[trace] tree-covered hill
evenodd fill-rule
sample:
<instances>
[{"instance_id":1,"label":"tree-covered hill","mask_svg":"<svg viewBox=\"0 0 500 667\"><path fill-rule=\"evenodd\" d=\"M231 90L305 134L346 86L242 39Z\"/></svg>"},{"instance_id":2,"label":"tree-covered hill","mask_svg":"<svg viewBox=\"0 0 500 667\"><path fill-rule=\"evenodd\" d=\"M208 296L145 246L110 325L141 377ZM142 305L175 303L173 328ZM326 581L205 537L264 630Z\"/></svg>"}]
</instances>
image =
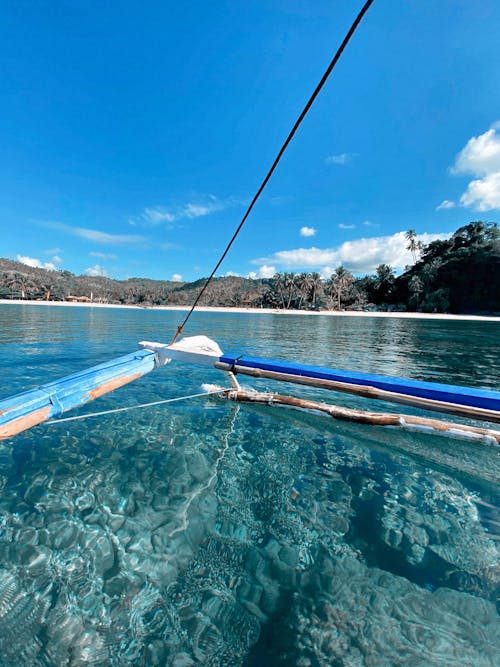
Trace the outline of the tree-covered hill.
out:
<instances>
[{"instance_id":1,"label":"tree-covered hill","mask_svg":"<svg viewBox=\"0 0 500 667\"><path fill-rule=\"evenodd\" d=\"M480 222L473 222L458 229L449 239L434 241L422 249L420 260L396 280L394 298L407 304L411 310L419 309L428 312L444 312L463 313L496 312L500 311L500 234L496 224Z\"/></svg>"},{"instance_id":2,"label":"tree-covered hill","mask_svg":"<svg viewBox=\"0 0 500 667\"><path fill-rule=\"evenodd\" d=\"M461 227L448 239L438 240L423 247L413 229L407 232L408 246L415 262L398 277L389 265L379 264L374 275L356 277L342 266L338 267L326 281L317 273L279 273L267 280L256 280L233 276L213 279L199 305L265 307L285 309L382 310L465 313L500 313L500 234L496 224L478 221ZM7 259L0 259L0 298L63 300L70 296L85 297L96 302L145 305L192 305L206 279L188 283L135 278L120 281L102 277L78 276L66 271L55 271L32 267Z\"/></svg>"},{"instance_id":3,"label":"tree-covered hill","mask_svg":"<svg viewBox=\"0 0 500 667\"><path fill-rule=\"evenodd\" d=\"M125 280L115 280L99 276L75 275L68 271L57 271L31 267L15 261L0 258L0 298L15 299L64 300L69 296L86 297L98 302L145 305L191 305L206 279L201 279L191 283L154 280L136 277ZM216 305L223 306L252 305L259 301L266 287L265 281L244 279L239 277L215 278L201 300L201 305Z\"/></svg>"}]
</instances>

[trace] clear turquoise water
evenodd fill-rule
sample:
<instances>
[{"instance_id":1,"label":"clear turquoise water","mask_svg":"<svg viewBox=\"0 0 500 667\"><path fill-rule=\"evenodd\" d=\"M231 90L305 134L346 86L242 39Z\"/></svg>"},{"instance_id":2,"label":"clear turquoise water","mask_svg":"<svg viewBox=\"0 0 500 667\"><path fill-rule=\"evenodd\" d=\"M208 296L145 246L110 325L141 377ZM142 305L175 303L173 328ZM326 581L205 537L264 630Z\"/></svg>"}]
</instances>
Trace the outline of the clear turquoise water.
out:
<instances>
[{"instance_id":1,"label":"clear turquoise water","mask_svg":"<svg viewBox=\"0 0 500 667\"><path fill-rule=\"evenodd\" d=\"M83 421L41 426L0 445L0 665L189 665L266 666L499 665L500 661L499 581L500 575L499 448L428 435L339 423L320 417L205 398ZM352 369L499 389L498 324L488 323L195 313L187 335L203 333L217 340L223 349ZM180 313L154 311L0 305L0 384L3 397L134 350L138 340L170 340ZM173 363L87 407L86 412L195 393L204 382L225 383L219 372ZM339 395L338 404L374 407L360 399ZM298 393L330 400L334 396L297 388ZM289 391L293 388L260 383L252 385Z\"/></svg>"}]
</instances>

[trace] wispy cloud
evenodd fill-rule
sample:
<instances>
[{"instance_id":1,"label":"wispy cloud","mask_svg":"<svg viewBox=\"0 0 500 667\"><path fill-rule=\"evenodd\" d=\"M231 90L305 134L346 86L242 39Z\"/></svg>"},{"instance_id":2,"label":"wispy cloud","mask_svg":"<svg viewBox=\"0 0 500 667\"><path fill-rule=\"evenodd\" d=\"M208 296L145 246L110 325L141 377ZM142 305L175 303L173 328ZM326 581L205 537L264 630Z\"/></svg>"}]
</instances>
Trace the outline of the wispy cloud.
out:
<instances>
[{"instance_id":1,"label":"wispy cloud","mask_svg":"<svg viewBox=\"0 0 500 667\"><path fill-rule=\"evenodd\" d=\"M450 171L453 175L469 174L475 177L468 185L466 190L461 196L459 202L461 206L482 212L494 210L500 210L500 124L497 122L492 125L489 130L478 136L473 136L459 153ZM436 210L452 207L442 205L449 202L445 200Z\"/></svg>"},{"instance_id":2,"label":"wispy cloud","mask_svg":"<svg viewBox=\"0 0 500 667\"><path fill-rule=\"evenodd\" d=\"M176 244L168 242L163 242L158 246L163 250L170 250L178 248L179 246Z\"/></svg>"},{"instance_id":3,"label":"wispy cloud","mask_svg":"<svg viewBox=\"0 0 500 667\"><path fill-rule=\"evenodd\" d=\"M90 253L89 251L89 256L106 260L116 260L118 256L112 253L105 253L101 252L91 251Z\"/></svg>"},{"instance_id":4,"label":"wispy cloud","mask_svg":"<svg viewBox=\"0 0 500 667\"><path fill-rule=\"evenodd\" d=\"M292 195L276 195L269 198L269 203L273 205L280 205L292 203L296 200L296 197ZM242 202L242 204L248 204L249 201Z\"/></svg>"},{"instance_id":5,"label":"wispy cloud","mask_svg":"<svg viewBox=\"0 0 500 667\"><path fill-rule=\"evenodd\" d=\"M354 224L349 224L341 223L337 225L339 229L346 230L355 229L356 225Z\"/></svg>"},{"instance_id":6,"label":"wispy cloud","mask_svg":"<svg viewBox=\"0 0 500 667\"><path fill-rule=\"evenodd\" d=\"M51 262L43 262L39 259L19 254L17 254L16 259L17 261L33 268L41 268L51 270L57 270L57 264L61 263L61 258L57 256L53 257Z\"/></svg>"},{"instance_id":7,"label":"wispy cloud","mask_svg":"<svg viewBox=\"0 0 500 667\"><path fill-rule=\"evenodd\" d=\"M334 154L326 157L324 162L328 165L345 165L352 161L357 155L356 153L342 153L340 154Z\"/></svg>"},{"instance_id":8,"label":"wispy cloud","mask_svg":"<svg viewBox=\"0 0 500 667\"><path fill-rule=\"evenodd\" d=\"M455 202L454 202L450 200L444 200L436 207L436 211L455 208L456 206Z\"/></svg>"},{"instance_id":9,"label":"wispy cloud","mask_svg":"<svg viewBox=\"0 0 500 667\"><path fill-rule=\"evenodd\" d=\"M375 227L379 227L379 223L375 223L369 220L364 220L366 221L363 221L362 225L366 227L370 227L374 228Z\"/></svg>"},{"instance_id":10,"label":"wispy cloud","mask_svg":"<svg viewBox=\"0 0 500 667\"><path fill-rule=\"evenodd\" d=\"M171 277L171 280L175 282L182 282L182 275L177 273L173 273Z\"/></svg>"},{"instance_id":11,"label":"wispy cloud","mask_svg":"<svg viewBox=\"0 0 500 667\"><path fill-rule=\"evenodd\" d=\"M402 231L389 236L366 238L346 242L335 248L327 248L323 249L314 247L279 251L269 257L254 259L251 263L264 265L273 264L272 268L278 267L282 269L300 269L317 270L323 273L333 267L342 264L348 269L356 273L372 273L380 263L386 263L392 266L395 270L401 270L407 265L413 263L411 253L406 249L407 244L406 233ZM422 243L427 244L436 239L449 237L448 233L429 234L425 233L418 236Z\"/></svg>"},{"instance_id":12,"label":"wispy cloud","mask_svg":"<svg viewBox=\"0 0 500 667\"><path fill-rule=\"evenodd\" d=\"M224 199L220 199L210 194L208 197L201 197L180 205L147 207L143 211L139 216L130 219L130 223L134 225L147 225L151 226L163 223L173 223L184 219L187 220L199 218L242 204L241 200L231 197Z\"/></svg>"},{"instance_id":13,"label":"wispy cloud","mask_svg":"<svg viewBox=\"0 0 500 667\"><path fill-rule=\"evenodd\" d=\"M300 236L305 237L310 237L315 236L317 232L315 228L306 226L304 226L300 228Z\"/></svg>"},{"instance_id":14,"label":"wispy cloud","mask_svg":"<svg viewBox=\"0 0 500 667\"><path fill-rule=\"evenodd\" d=\"M84 273L88 276L93 277L105 277L108 275L106 271L103 267L98 264L95 264L95 265L86 269Z\"/></svg>"},{"instance_id":15,"label":"wispy cloud","mask_svg":"<svg viewBox=\"0 0 500 667\"><path fill-rule=\"evenodd\" d=\"M153 224L158 224L164 222L174 222L177 218L174 214L160 207L154 208L145 208L141 216L144 221Z\"/></svg>"},{"instance_id":16,"label":"wispy cloud","mask_svg":"<svg viewBox=\"0 0 500 667\"><path fill-rule=\"evenodd\" d=\"M145 237L140 235L122 235L112 234L98 230L88 228L74 227L63 223L55 222L42 222L41 225L48 228L55 229L67 234L100 244L107 245L138 245L145 242Z\"/></svg>"}]
</instances>

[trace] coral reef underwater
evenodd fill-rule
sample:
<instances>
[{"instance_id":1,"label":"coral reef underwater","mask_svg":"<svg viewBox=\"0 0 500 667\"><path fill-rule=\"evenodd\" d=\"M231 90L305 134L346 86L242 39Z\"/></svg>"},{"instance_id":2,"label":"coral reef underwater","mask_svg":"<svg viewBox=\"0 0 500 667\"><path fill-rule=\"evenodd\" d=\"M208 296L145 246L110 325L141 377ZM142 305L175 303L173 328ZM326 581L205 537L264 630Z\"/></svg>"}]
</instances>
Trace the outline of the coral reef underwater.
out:
<instances>
[{"instance_id":1,"label":"coral reef underwater","mask_svg":"<svg viewBox=\"0 0 500 667\"><path fill-rule=\"evenodd\" d=\"M131 417L113 416L96 423L83 422L34 432L0 448L0 652L2 666L159 665L186 667L190 665L280 665L317 666L438 665L491 666L500 664L500 620L496 608L500 578L500 515L489 488L406 454L375 447L362 439L366 429L320 430L308 418L274 417L261 408L244 409L208 398L202 405L180 407L174 414L152 410ZM403 434L413 442L424 436Z\"/></svg>"}]
</instances>

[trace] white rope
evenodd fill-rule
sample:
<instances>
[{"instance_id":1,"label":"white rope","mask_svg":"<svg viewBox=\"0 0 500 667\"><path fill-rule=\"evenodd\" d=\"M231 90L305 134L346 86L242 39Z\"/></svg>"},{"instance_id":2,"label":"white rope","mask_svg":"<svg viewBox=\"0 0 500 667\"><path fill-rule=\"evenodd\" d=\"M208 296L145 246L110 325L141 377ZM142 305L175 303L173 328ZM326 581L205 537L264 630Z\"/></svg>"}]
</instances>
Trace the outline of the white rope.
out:
<instances>
[{"instance_id":1,"label":"white rope","mask_svg":"<svg viewBox=\"0 0 500 667\"><path fill-rule=\"evenodd\" d=\"M211 391L174 398L161 400L137 405L113 409L92 413L47 421L46 424L58 424L71 421L79 420L106 415L132 410L176 402L184 400L217 394L221 394L230 391L230 387L226 389L218 388Z\"/></svg>"}]
</instances>

